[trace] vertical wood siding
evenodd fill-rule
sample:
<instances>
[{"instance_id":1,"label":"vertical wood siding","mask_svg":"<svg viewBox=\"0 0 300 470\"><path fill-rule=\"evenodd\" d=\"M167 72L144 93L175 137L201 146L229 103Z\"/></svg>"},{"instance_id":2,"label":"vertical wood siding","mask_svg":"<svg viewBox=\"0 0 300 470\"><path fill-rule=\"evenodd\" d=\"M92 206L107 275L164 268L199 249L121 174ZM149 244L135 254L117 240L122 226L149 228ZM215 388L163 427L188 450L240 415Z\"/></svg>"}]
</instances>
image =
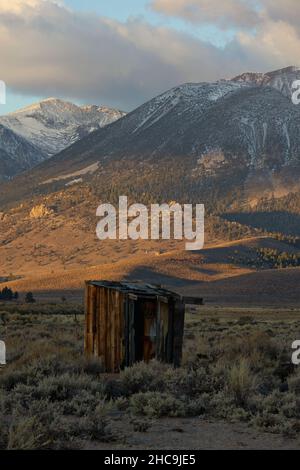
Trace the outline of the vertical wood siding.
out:
<instances>
[{"instance_id":1,"label":"vertical wood siding","mask_svg":"<svg viewBox=\"0 0 300 470\"><path fill-rule=\"evenodd\" d=\"M141 298L138 302L131 299L128 295L112 289L87 283L85 297L85 333L84 344L85 352L88 357L98 357L105 372L118 372L125 366L133 365L142 350L144 355L144 360L150 360L152 356L149 343L152 337L155 354L158 360L179 366L181 362L183 339L185 304L171 298L167 302L160 299L148 301ZM137 320L144 322L144 328L138 325ZM152 322L150 314L153 310L154 317ZM153 325L156 325L156 338L154 329ZM147 331L148 322L150 326Z\"/></svg>"}]
</instances>

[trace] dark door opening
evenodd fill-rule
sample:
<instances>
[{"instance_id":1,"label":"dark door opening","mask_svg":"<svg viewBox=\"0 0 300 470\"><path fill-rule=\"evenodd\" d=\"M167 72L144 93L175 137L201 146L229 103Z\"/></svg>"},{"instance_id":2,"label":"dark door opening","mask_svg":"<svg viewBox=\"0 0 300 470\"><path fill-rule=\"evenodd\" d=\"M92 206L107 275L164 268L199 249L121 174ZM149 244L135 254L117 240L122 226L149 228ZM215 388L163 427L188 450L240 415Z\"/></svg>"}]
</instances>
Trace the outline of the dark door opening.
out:
<instances>
[{"instance_id":1,"label":"dark door opening","mask_svg":"<svg viewBox=\"0 0 300 470\"><path fill-rule=\"evenodd\" d=\"M141 299L137 301L130 300L128 307L128 313L126 321L128 326L127 331L127 339L126 364L131 365L134 363L143 361L148 362L156 357L157 322L157 305L156 301L150 301Z\"/></svg>"},{"instance_id":2,"label":"dark door opening","mask_svg":"<svg viewBox=\"0 0 300 470\"><path fill-rule=\"evenodd\" d=\"M148 362L156 357L157 344L157 303L154 301L141 301L139 306L140 314L141 319L142 317L143 327L142 341L143 343L143 361Z\"/></svg>"}]
</instances>

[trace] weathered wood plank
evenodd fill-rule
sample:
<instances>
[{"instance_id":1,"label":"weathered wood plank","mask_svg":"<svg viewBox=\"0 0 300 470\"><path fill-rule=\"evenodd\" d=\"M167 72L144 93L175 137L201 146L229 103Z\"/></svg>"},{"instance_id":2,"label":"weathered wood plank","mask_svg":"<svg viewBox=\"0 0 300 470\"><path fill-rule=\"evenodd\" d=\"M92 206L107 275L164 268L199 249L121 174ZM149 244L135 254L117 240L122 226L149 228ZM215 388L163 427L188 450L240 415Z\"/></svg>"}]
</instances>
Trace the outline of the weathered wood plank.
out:
<instances>
[{"instance_id":1,"label":"weathered wood plank","mask_svg":"<svg viewBox=\"0 0 300 470\"><path fill-rule=\"evenodd\" d=\"M87 288L86 307L87 311L86 320L86 339L87 337L86 351L88 355L93 355L94 353L94 336L95 332L94 319L94 297L95 289L93 286L89 285Z\"/></svg>"},{"instance_id":2,"label":"weathered wood plank","mask_svg":"<svg viewBox=\"0 0 300 470\"><path fill-rule=\"evenodd\" d=\"M87 282L86 281L85 288L84 308L85 314L85 323L84 342L84 351L86 355L89 355L89 307L89 287Z\"/></svg>"},{"instance_id":3,"label":"weathered wood plank","mask_svg":"<svg viewBox=\"0 0 300 470\"><path fill-rule=\"evenodd\" d=\"M110 372L114 372L115 362L115 351L116 347L115 340L115 331L116 309L116 303L115 305L116 292L110 290L110 309L109 313L110 319L110 327L111 325L110 332L111 339L110 360Z\"/></svg>"},{"instance_id":4,"label":"weathered wood plank","mask_svg":"<svg viewBox=\"0 0 300 470\"><path fill-rule=\"evenodd\" d=\"M106 313L106 330L107 328L106 335L106 371L109 372L111 367L111 307L110 290L106 289L107 306Z\"/></svg>"},{"instance_id":5,"label":"weathered wood plank","mask_svg":"<svg viewBox=\"0 0 300 470\"><path fill-rule=\"evenodd\" d=\"M127 295L125 298L124 312L125 324L125 328L124 332L125 334L124 341L125 355L125 359L124 363L125 367L129 367L129 356L130 344L129 325L129 300Z\"/></svg>"},{"instance_id":6,"label":"weathered wood plank","mask_svg":"<svg viewBox=\"0 0 300 470\"><path fill-rule=\"evenodd\" d=\"M164 302L160 303L160 355L160 360L165 362L169 362L167 360L167 351L168 347L167 342L169 330L169 305Z\"/></svg>"},{"instance_id":7,"label":"weathered wood plank","mask_svg":"<svg viewBox=\"0 0 300 470\"><path fill-rule=\"evenodd\" d=\"M99 334L100 338L99 343L99 356L102 364L105 369L106 363L106 311L107 307L106 302L106 290L103 288L99 288L100 292L99 318L99 326L100 330Z\"/></svg>"},{"instance_id":8,"label":"weathered wood plank","mask_svg":"<svg viewBox=\"0 0 300 470\"><path fill-rule=\"evenodd\" d=\"M135 303L132 299L129 302L129 336L130 340L129 345L129 366L132 366L136 360L135 347L135 322L134 324L135 316Z\"/></svg>"},{"instance_id":9,"label":"weathered wood plank","mask_svg":"<svg viewBox=\"0 0 300 470\"><path fill-rule=\"evenodd\" d=\"M173 362L175 367L179 367L181 363L182 358L183 336L184 330L185 308L185 304L180 301L175 302L174 315L174 328L173 351Z\"/></svg>"},{"instance_id":10,"label":"weathered wood plank","mask_svg":"<svg viewBox=\"0 0 300 470\"><path fill-rule=\"evenodd\" d=\"M168 325L167 344L166 359L168 363L173 363L174 349L174 313L175 303L172 299L169 304L168 315Z\"/></svg>"},{"instance_id":11,"label":"weathered wood plank","mask_svg":"<svg viewBox=\"0 0 300 470\"><path fill-rule=\"evenodd\" d=\"M125 329L124 314L125 301L124 296L125 295L121 294L120 293L119 300L119 370L121 370L124 363L125 352L124 349Z\"/></svg>"},{"instance_id":12,"label":"weathered wood plank","mask_svg":"<svg viewBox=\"0 0 300 470\"><path fill-rule=\"evenodd\" d=\"M116 372L120 371L121 351L120 345L121 337L120 323L121 305L120 298L121 296L119 292L117 292L116 301L116 312L115 333L115 341L116 345L115 358L115 372Z\"/></svg>"},{"instance_id":13,"label":"weathered wood plank","mask_svg":"<svg viewBox=\"0 0 300 470\"><path fill-rule=\"evenodd\" d=\"M100 341L100 317L99 313L100 307L100 290L97 286L96 291L96 305L95 312L96 320L95 318L96 323L95 342L95 354L98 358L99 357Z\"/></svg>"},{"instance_id":14,"label":"weathered wood plank","mask_svg":"<svg viewBox=\"0 0 300 470\"><path fill-rule=\"evenodd\" d=\"M157 316L156 321L156 358L157 360L161 360L162 358L162 354L161 335L161 305L159 300L157 298L156 313Z\"/></svg>"}]
</instances>

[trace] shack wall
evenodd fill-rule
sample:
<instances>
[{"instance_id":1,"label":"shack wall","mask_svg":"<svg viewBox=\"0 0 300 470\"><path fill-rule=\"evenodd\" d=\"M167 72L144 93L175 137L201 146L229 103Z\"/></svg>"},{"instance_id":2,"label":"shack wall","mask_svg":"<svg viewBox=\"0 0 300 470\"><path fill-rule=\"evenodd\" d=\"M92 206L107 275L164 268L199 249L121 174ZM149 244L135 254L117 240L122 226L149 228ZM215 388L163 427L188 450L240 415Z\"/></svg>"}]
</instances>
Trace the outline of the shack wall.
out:
<instances>
[{"instance_id":1,"label":"shack wall","mask_svg":"<svg viewBox=\"0 0 300 470\"><path fill-rule=\"evenodd\" d=\"M124 306L124 295L116 290L99 287L87 284L86 289L86 298L85 345L85 352L90 357L98 357L106 371L115 372L119 372L125 357L124 337L125 333Z\"/></svg>"},{"instance_id":2,"label":"shack wall","mask_svg":"<svg viewBox=\"0 0 300 470\"><path fill-rule=\"evenodd\" d=\"M148 361L154 356L160 361L180 366L182 355L185 309L185 304L177 299L161 297L154 298L150 301L142 297L135 299L133 295L123 293L118 290L95 285L88 282L86 286L85 309L85 352L88 357L97 357L102 364L106 372L119 372L123 367L132 365L136 362L142 360Z\"/></svg>"}]
</instances>

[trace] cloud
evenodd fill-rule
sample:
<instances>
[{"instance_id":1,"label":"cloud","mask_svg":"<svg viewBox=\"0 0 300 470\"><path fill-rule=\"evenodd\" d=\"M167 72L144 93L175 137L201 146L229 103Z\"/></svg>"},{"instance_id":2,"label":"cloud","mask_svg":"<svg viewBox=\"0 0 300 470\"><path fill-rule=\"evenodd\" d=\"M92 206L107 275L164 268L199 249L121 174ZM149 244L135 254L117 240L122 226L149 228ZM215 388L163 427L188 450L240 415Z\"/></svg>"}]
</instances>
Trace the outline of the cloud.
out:
<instances>
[{"instance_id":1,"label":"cloud","mask_svg":"<svg viewBox=\"0 0 300 470\"><path fill-rule=\"evenodd\" d=\"M284 22L295 27L300 32L300 2L297 0L262 0L262 3L265 9L266 14L271 20L275 21Z\"/></svg>"},{"instance_id":2,"label":"cloud","mask_svg":"<svg viewBox=\"0 0 300 470\"><path fill-rule=\"evenodd\" d=\"M19 13L23 11L25 6L26 7L37 7L41 2L41 0L0 0L0 10L3 14L3 12L8 12L13 13L11 12Z\"/></svg>"},{"instance_id":3,"label":"cloud","mask_svg":"<svg viewBox=\"0 0 300 470\"><path fill-rule=\"evenodd\" d=\"M141 19L133 19L124 23L94 15L73 11L57 1L43 0L0 0L1 79L5 81L8 87L19 93L24 93L36 96L54 96L81 100L85 102L113 105L126 110L130 110L161 92L184 82L196 82L227 78L247 70L267 70L295 63L300 47L300 42L297 25L288 21L288 11L283 10L285 21L279 20L280 10L272 8L272 15L264 13L263 22L258 23L255 34L246 28L239 30L234 39L223 48L218 48L197 38L168 27L151 25ZM245 24L250 25L251 21L244 13ZM270 8L265 0L265 8Z\"/></svg>"},{"instance_id":4,"label":"cloud","mask_svg":"<svg viewBox=\"0 0 300 470\"><path fill-rule=\"evenodd\" d=\"M192 23L200 24L207 23L216 24L222 28L241 27L251 28L257 25L260 21L259 9L255 8L256 4L253 0L165 0L153 0L151 4L152 9L160 13L170 16L179 17Z\"/></svg>"},{"instance_id":5,"label":"cloud","mask_svg":"<svg viewBox=\"0 0 300 470\"><path fill-rule=\"evenodd\" d=\"M1 73L9 88L37 96L55 95L72 97L86 101L113 104L126 109L130 109L159 93L171 87L186 81L211 80L223 74L222 68L226 66L221 51L212 46L187 35L168 28L152 26L140 20L131 20L124 24L119 22L72 11L54 2L38 0L10 0L9 4L0 0L0 17Z\"/></svg>"},{"instance_id":6,"label":"cloud","mask_svg":"<svg viewBox=\"0 0 300 470\"><path fill-rule=\"evenodd\" d=\"M172 17L180 18L188 22L200 25L209 23L224 29L236 28L248 30L255 27L261 28L268 21L288 23L298 29L300 28L300 4L299 0L198 0L151 0L150 7L157 12Z\"/></svg>"},{"instance_id":7,"label":"cloud","mask_svg":"<svg viewBox=\"0 0 300 470\"><path fill-rule=\"evenodd\" d=\"M224 55L229 59L231 58L234 64L238 61L245 64L245 69L259 70L261 66L265 70L299 63L300 37L300 0L222 0L222 3L218 0L151 0L150 7L157 12L172 17L180 18L195 25L212 24L220 29L227 29L235 31L234 39L224 48Z\"/></svg>"}]
</instances>

